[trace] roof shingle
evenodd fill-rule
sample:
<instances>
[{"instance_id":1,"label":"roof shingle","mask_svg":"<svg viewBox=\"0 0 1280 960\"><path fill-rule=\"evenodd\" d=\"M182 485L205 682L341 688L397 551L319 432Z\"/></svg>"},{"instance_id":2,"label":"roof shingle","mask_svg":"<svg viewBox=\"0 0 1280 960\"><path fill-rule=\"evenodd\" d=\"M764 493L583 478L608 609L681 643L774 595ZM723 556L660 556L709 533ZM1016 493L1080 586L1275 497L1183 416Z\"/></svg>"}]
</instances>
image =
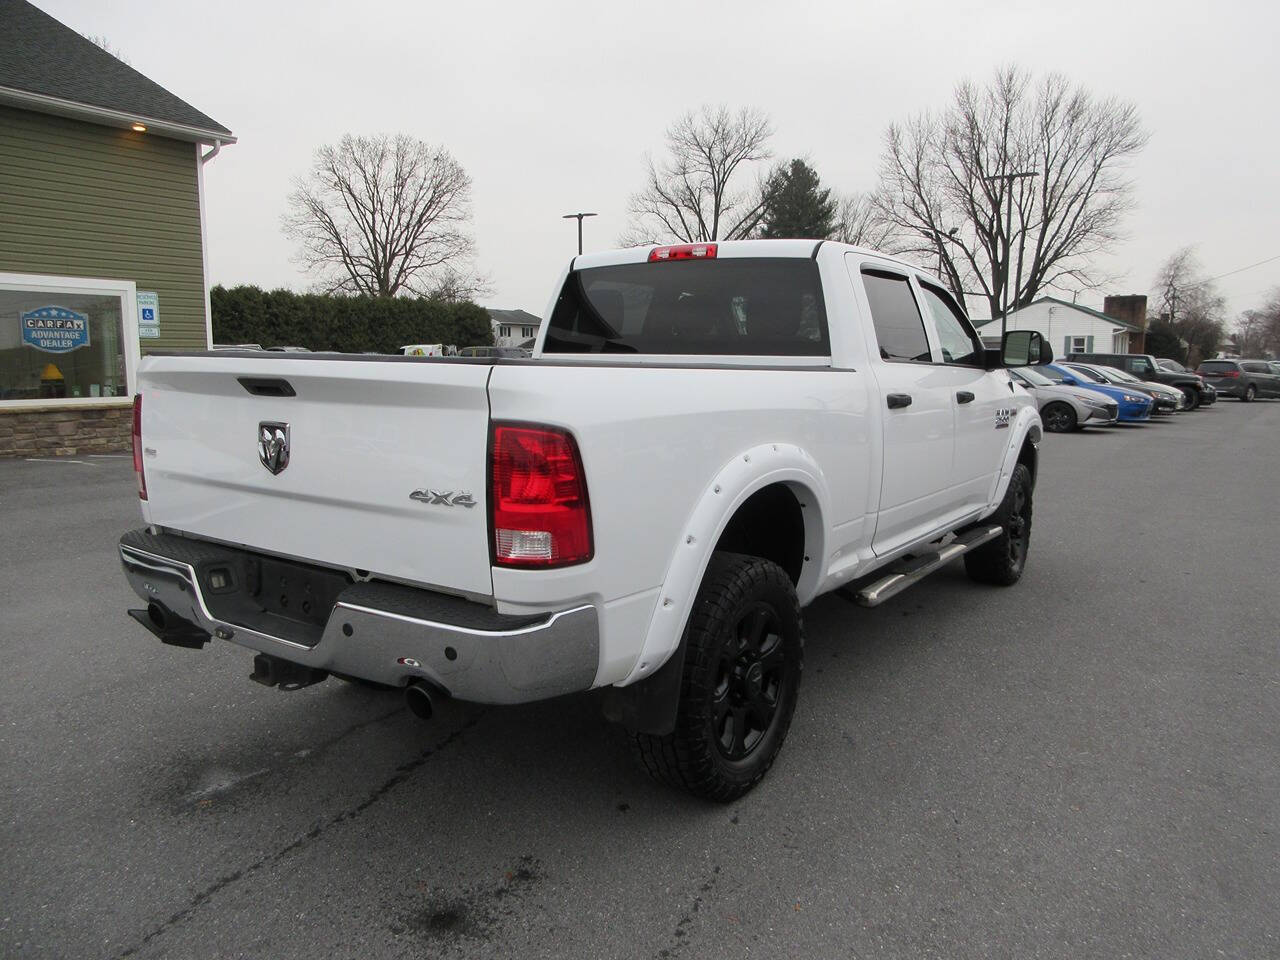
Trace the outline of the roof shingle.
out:
<instances>
[{"instance_id":1,"label":"roof shingle","mask_svg":"<svg viewBox=\"0 0 1280 960\"><path fill-rule=\"evenodd\" d=\"M172 123L230 137L231 131L62 23L24 0L0 0L0 86L145 118Z\"/></svg>"}]
</instances>

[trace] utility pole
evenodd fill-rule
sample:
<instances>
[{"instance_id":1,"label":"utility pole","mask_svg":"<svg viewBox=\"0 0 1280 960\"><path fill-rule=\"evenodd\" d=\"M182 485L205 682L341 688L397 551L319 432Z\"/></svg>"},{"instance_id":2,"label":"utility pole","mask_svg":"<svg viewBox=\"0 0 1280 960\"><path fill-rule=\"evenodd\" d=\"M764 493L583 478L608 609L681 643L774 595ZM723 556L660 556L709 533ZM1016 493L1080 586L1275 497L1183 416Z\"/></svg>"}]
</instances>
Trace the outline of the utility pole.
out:
<instances>
[{"instance_id":1,"label":"utility pole","mask_svg":"<svg viewBox=\"0 0 1280 960\"><path fill-rule=\"evenodd\" d=\"M1012 209L1012 193L1013 181L1034 178L1037 174L1034 170L986 176L982 179L993 183L999 181L1003 182L1005 192L1008 196L1008 205L1005 234L1006 252L1002 283L1001 334L1002 343L1007 330L1007 316L1009 304L1009 284L1013 253L1011 231Z\"/></svg>"},{"instance_id":2,"label":"utility pole","mask_svg":"<svg viewBox=\"0 0 1280 960\"><path fill-rule=\"evenodd\" d=\"M563 215L562 219L576 219L578 231L578 253L580 256L583 252L583 228L582 223L584 218L598 215L592 212L580 212Z\"/></svg>"}]
</instances>

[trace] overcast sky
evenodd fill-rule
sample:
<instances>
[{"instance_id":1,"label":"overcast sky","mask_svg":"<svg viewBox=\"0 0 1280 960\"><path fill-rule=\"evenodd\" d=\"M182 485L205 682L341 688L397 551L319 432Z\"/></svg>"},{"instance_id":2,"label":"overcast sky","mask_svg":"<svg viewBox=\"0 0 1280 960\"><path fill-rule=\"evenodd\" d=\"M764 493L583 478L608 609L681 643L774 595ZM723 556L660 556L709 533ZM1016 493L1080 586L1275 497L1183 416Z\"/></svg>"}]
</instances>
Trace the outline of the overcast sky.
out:
<instances>
[{"instance_id":1,"label":"overcast sky","mask_svg":"<svg viewBox=\"0 0 1280 960\"><path fill-rule=\"evenodd\" d=\"M1195 244L1207 274L1222 274L1280 253L1279 5L1274 0L1218 3L1123 0L1100 2L798 2L530 3L350 2L34 0L44 9L81 33L104 36L139 70L231 129L239 139L206 168L209 257L213 282L307 289L278 225L292 177L307 169L313 149L346 133L405 132L448 147L473 178L478 265L494 282L488 305L544 313L556 273L576 250L575 226L559 216L580 209L600 212L586 223L586 249L612 247L625 225L627 196L641 184L644 152L661 148L664 129L682 112L708 102L758 106L773 118L778 157L806 156L828 185L847 191L873 188L886 124L947 103L957 79L987 79L1000 63L1061 72L1095 92L1134 100L1153 137L1132 166L1138 207L1128 223L1129 237L1102 266L1119 279L1104 290L1082 293L1080 302L1099 306L1104 293L1147 292L1160 261L1182 245ZM1221 280L1232 313L1257 304L1280 280L1280 259Z\"/></svg>"}]
</instances>

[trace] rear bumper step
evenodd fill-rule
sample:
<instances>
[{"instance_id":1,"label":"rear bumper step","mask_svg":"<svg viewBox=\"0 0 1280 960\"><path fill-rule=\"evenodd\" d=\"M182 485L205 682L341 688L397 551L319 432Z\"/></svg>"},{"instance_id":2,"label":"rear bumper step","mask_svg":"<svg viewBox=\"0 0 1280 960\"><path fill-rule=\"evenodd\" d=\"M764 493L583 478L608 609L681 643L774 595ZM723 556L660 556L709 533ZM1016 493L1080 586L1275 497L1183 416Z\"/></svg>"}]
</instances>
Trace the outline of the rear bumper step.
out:
<instances>
[{"instance_id":1,"label":"rear bumper step","mask_svg":"<svg viewBox=\"0 0 1280 960\"><path fill-rule=\"evenodd\" d=\"M538 616L514 617L501 615L486 606L435 592L389 583L355 582L334 591L326 606L307 618L295 620L256 605L241 565L251 552L176 535L137 530L123 536L118 547L126 576L134 591L149 604L146 610L129 611L131 616L166 643L199 648L210 636L236 643L303 668L286 678L277 670L263 672L259 681L302 685L326 671L399 687L421 679L457 699L486 703L519 703L589 689L594 683L600 657L597 610L590 604ZM306 580L310 567L298 563L298 576L314 597L324 596L329 579Z\"/></svg>"},{"instance_id":2,"label":"rear bumper step","mask_svg":"<svg viewBox=\"0 0 1280 960\"><path fill-rule=\"evenodd\" d=\"M853 599L862 606L875 607L918 582L959 556L998 537L1003 531L1003 527L994 525L976 528L958 536L951 542L931 552L917 556L897 566L887 575L853 593Z\"/></svg>"}]
</instances>

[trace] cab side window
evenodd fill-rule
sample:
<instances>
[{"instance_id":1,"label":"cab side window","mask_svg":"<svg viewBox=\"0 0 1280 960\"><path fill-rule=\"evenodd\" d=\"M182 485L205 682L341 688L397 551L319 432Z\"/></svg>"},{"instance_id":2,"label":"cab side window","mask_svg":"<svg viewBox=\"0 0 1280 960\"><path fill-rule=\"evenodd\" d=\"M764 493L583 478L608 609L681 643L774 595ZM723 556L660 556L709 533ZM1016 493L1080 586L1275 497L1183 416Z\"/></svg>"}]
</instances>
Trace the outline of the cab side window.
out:
<instances>
[{"instance_id":1,"label":"cab side window","mask_svg":"<svg viewBox=\"0 0 1280 960\"><path fill-rule=\"evenodd\" d=\"M951 297L938 288L922 283L921 287L925 301L933 316L940 341L944 364L981 365L982 354L979 342Z\"/></svg>"},{"instance_id":2,"label":"cab side window","mask_svg":"<svg viewBox=\"0 0 1280 960\"><path fill-rule=\"evenodd\" d=\"M1144 357L1133 357L1131 358L1126 358L1126 365L1128 372L1143 379L1152 379L1155 372L1149 360Z\"/></svg>"},{"instance_id":3,"label":"cab side window","mask_svg":"<svg viewBox=\"0 0 1280 960\"><path fill-rule=\"evenodd\" d=\"M907 278L896 274L868 269L861 272L870 307L881 358L890 361L907 361L930 362L931 355L921 315Z\"/></svg>"}]
</instances>

